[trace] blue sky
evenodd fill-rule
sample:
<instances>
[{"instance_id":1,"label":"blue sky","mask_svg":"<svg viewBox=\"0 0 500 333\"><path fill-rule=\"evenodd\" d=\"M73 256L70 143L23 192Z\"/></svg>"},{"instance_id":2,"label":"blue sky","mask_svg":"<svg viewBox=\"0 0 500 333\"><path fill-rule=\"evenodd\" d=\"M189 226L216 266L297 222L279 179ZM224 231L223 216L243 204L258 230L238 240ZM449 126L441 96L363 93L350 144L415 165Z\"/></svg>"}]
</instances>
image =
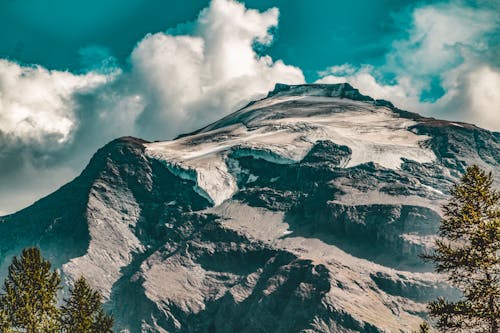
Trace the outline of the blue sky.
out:
<instances>
[{"instance_id":1,"label":"blue sky","mask_svg":"<svg viewBox=\"0 0 500 333\"><path fill-rule=\"evenodd\" d=\"M92 45L107 48L111 54L124 64L136 44L148 33L165 31L182 23L194 20L200 11L208 5L209 1L196 0L183 2L158 0L106 0L69 1L61 0L2 0L0 40L0 56L28 63L37 63L51 69L79 71L85 69L82 63L81 50ZM314 0L309 1L289 0L266 1L260 0L244 1L248 8L255 8L262 11L275 6L280 10L279 26L274 31L275 41L265 52L271 56L301 68L309 81L317 78L317 72L335 64L350 63L358 65L365 63L378 64L384 62L384 56L390 49L392 41L404 34L404 21L409 19L411 8L435 1L387 0L334 1Z\"/></svg>"},{"instance_id":2,"label":"blue sky","mask_svg":"<svg viewBox=\"0 0 500 333\"><path fill-rule=\"evenodd\" d=\"M349 82L371 97L389 99L398 106L430 116L471 122L492 130L500 130L500 46L499 20L500 2L493 0L447 0L443 1L375 0L346 1L252 0L238 3L234 0L192 1L138 0L0 0L0 214L13 211L52 191L79 173L95 150L116 136L133 135L149 139L168 139L212 121L265 94L276 83Z\"/></svg>"}]
</instances>

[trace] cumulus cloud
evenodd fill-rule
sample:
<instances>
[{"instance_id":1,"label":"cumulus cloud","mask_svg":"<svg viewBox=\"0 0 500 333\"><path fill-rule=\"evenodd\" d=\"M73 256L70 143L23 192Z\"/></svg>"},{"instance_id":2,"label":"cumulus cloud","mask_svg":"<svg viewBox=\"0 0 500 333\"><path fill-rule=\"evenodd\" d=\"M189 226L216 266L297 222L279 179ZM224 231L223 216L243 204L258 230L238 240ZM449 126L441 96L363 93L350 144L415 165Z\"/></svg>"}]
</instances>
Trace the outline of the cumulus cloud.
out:
<instances>
[{"instance_id":1,"label":"cumulus cloud","mask_svg":"<svg viewBox=\"0 0 500 333\"><path fill-rule=\"evenodd\" d=\"M473 110L475 113L464 112L464 108L460 109L464 113L463 117L467 120L472 122L476 121L486 127L489 127L496 130L500 130L500 69L494 69L486 65L480 67L475 70L470 72L466 81L467 85L464 89L466 93L466 98L469 104L465 110Z\"/></svg>"},{"instance_id":2,"label":"cumulus cloud","mask_svg":"<svg viewBox=\"0 0 500 333\"><path fill-rule=\"evenodd\" d=\"M320 73L322 77L316 83L341 83L348 82L355 87L359 88L363 93L376 98L389 100L399 106L414 109L420 104L419 97L419 89L414 86L411 77L405 75L399 76L397 84L384 84L379 81L383 78L383 74L372 66L366 65L357 68L349 64L346 64L338 66L334 66Z\"/></svg>"},{"instance_id":3,"label":"cumulus cloud","mask_svg":"<svg viewBox=\"0 0 500 333\"><path fill-rule=\"evenodd\" d=\"M0 59L0 212L12 212L61 185L80 172L92 152L113 138L124 135L134 135L149 139L167 139L210 122L271 90L276 82L304 83L304 77L300 69L255 52L255 47L269 45L274 37L269 30L277 25L279 12L276 8L261 12L245 8L243 4L230 0L213 0L195 21L164 33L149 34L138 43L130 56L129 67L120 69L106 51L95 46L81 50L88 72L84 74L48 70L40 66L26 66ZM8 190L14 186L18 189L14 193ZM178 34L184 30L190 30L189 34ZM92 59L99 59L99 64L92 63Z\"/></svg>"},{"instance_id":4,"label":"cumulus cloud","mask_svg":"<svg viewBox=\"0 0 500 333\"><path fill-rule=\"evenodd\" d=\"M285 64L281 61L274 61L268 56L258 56L254 49L254 42L266 45L273 41L269 30L278 24L278 11L275 7L263 13L247 9L241 3L225 0L214 0L209 7L201 12L194 26L192 35L173 36L166 33L159 33L146 36L137 46L131 56L134 77L144 89L143 94L148 103L138 120L141 131L149 137L167 137L180 128L184 130L192 129L225 114L246 102L270 91L276 82L300 83L305 81L300 69Z\"/></svg>"},{"instance_id":5,"label":"cumulus cloud","mask_svg":"<svg viewBox=\"0 0 500 333\"><path fill-rule=\"evenodd\" d=\"M74 114L75 104L71 96L78 92L82 92L92 89L106 81L106 77L93 73L82 75L75 75L68 72L49 71L39 66L28 67L19 65L15 63L0 59L0 132L3 138L26 144L42 144L48 141L52 144L62 144L67 140L74 129L76 115Z\"/></svg>"},{"instance_id":6,"label":"cumulus cloud","mask_svg":"<svg viewBox=\"0 0 500 333\"><path fill-rule=\"evenodd\" d=\"M497 57L493 54L498 51L498 36L500 23L498 17L498 5L474 7L457 1L446 3L415 8L411 16L411 23L406 38L395 41L386 57L386 63L376 69L368 64L356 68L348 64L332 67L320 73L320 82L349 82L365 93L377 98L389 99L400 107L434 116L467 121L492 130L500 130L500 91L497 87L500 79L500 70ZM429 91L437 88L442 91L442 95L432 99L424 98ZM396 78L388 82L384 79L387 74Z\"/></svg>"}]
</instances>

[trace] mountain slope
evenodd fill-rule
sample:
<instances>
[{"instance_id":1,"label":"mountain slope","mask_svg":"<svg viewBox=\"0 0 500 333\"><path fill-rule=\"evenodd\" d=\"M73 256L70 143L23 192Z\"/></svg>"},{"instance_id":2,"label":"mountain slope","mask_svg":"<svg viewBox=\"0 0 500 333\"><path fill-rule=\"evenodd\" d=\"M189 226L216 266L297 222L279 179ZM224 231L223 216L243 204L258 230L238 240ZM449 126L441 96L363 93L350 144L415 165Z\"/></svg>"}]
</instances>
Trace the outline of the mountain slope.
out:
<instances>
[{"instance_id":1,"label":"mountain slope","mask_svg":"<svg viewBox=\"0 0 500 333\"><path fill-rule=\"evenodd\" d=\"M423 303L439 295L455 295L417 256L431 243L439 223L439 205L447 196L447 189L471 162L496 171L500 164L500 135L466 124L436 120L396 109L390 103L364 96L347 84L286 86L278 84L268 96L204 128L171 141L150 143L136 138L119 138L98 151L80 176L54 193L18 213L0 219L0 271L3 275L11 257L26 246L37 244L62 271L67 283L84 274L93 285L101 289L117 319L117 329L134 332L406 332L416 327L425 308Z\"/></svg>"}]
</instances>

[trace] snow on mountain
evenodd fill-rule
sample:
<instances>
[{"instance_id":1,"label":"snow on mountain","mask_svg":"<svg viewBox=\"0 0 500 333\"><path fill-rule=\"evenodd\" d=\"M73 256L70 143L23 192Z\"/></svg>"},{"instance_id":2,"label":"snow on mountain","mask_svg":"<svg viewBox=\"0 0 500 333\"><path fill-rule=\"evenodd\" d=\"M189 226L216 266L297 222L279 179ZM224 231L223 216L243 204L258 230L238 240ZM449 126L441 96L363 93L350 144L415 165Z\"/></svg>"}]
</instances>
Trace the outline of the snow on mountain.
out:
<instances>
[{"instance_id":1,"label":"snow on mountain","mask_svg":"<svg viewBox=\"0 0 500 333\"><path fill-rule=\"evenodd\" d=\"M0 274L4 276L11 257L26 246L38 245L49 259L60 269L67 284L83 275L106 296L108 308L115 314L117 331L127 332L408 332L416 328L424 315L426 302L440 295L457 295L417 257L434 239L440 219L440 204L447 198L448 188L472 162L491 170L500 170L500 135L463 123L453 123L424 117L394 108L390 102L371 99L347 84L290 86L278 84L269 95L204 128L171 141L152 143L133 138L117 139L99 150L79 177L21 212L0 218Z\"/></svg>"},{"instance_id":2,"label":"snow on mountain","mask_svg":"<svg viewBox=\"0 0 500 333\"><path fill-rule=\"evenodd\" d=\"M432 151L422 145L430 137L423 135L417 135L408 129L417 122L400 117L388 108L350 100L340 100L336 97L323 97L309 96L305 93L299 96L274 96L257 102L233 114L193 135L172 141L151 143L146 145L146 152L150 157L165 161L173 169L181 169L186 173L193 172L198 186L217 205L229 198L237 191L236 181L229 171L225 160L230 152L239 152L239 156L246 154L280 163L296 163L303 159L317 141L327 140L351 148L351 156L344 167L353 167L364 163L373 162L390 169L396 169L400 167L403 158L422 163L428 163L437 159Z\"/></svg>"}]
</instances>

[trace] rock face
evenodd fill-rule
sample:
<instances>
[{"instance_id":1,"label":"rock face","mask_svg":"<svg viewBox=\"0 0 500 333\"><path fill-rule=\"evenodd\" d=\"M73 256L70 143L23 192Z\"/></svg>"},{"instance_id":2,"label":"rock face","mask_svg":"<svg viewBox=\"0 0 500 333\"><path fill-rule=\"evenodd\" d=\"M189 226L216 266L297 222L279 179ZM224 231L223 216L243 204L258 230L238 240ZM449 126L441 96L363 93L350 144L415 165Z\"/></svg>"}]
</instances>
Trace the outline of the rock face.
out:
<instances>
[{"instance_id":1,"label":"rock face","mask_svg":"<svg viewBox=\"0 0 500 333\"><path fill-rule=\"evenodd\" d=\"M151 143L129 137L115 140L99 150L79 177L52 194L18 213L0 218L0 273L3 277L12 256L27 246L38 245L49 259L60 268L67 284L83 274L96 287L101 289L116 319L116 331L133 332L408 332L417 327L425 310L425 302L440 295L456 295L417 256L432 243L440 220L440 204L446 199L448 188L469 164L475 163L500 175L500 135L466 124L436 120L393 108L391 103L364 96L347 84L290 86L278 84L268 96L204 128L171 141Z\"/></svg>"}]
</instances>

